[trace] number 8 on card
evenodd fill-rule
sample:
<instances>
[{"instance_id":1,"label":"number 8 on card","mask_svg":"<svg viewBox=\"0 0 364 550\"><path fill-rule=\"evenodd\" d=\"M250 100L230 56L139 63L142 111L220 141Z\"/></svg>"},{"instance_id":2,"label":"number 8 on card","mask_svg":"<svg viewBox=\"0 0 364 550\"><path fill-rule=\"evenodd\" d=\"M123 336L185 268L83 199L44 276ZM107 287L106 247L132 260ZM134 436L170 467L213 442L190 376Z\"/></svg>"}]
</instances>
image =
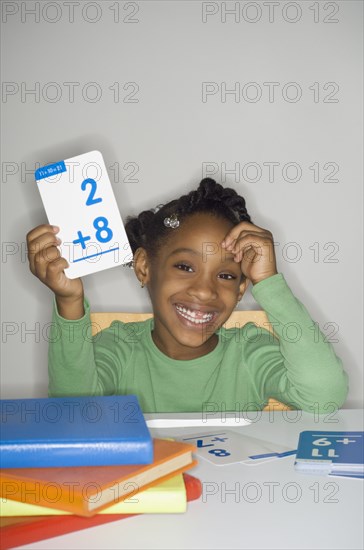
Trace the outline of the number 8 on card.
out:
<instances>
[{"instance_id":1,"label":"number 8 on card","mask_svg":"<svg viewBox=\"0 0 364 550\"><path fill-rule=\"evenodd\" d=\"M58 226L60 230L57 236L63 241L59 247L61 254L69 263L69 267L65 271L66 276L72 279L124 264L132 260L133 255L115 198L102 155L98 150L87 153L36 169L35 176L45 210L50 224Z\"/></svg>"}]
</instances>

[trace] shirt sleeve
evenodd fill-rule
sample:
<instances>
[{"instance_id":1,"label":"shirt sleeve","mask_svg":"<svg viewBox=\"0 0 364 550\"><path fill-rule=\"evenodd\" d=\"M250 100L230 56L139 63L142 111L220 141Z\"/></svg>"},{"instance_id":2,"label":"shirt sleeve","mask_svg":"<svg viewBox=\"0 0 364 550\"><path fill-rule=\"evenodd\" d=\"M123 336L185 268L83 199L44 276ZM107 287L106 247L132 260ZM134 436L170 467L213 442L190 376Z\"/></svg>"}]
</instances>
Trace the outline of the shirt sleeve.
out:
<instances>
[{"instance_id":1,"label":"shirt sleeve","mask_svg":"<svg viewBox=\"0 0 364 550\"><path fill-rule=\"evenodd\" d=\"M348 374L344 371L341 359L336 355L333 346L319 329L318 324L313 321L305 307L293 294L285 280L283 274L278 273L254 285L252 289L252 295L260 305L264 309L278 339L274 345L270 344L260 349L261 354L259 358L260 368L259 385L265 399L274 398L285 403L295 409L300 409L309 412L327 413L342 406L347 396L348 390ZM269 335L270 343L274 337ZM276 352L271 351L275 348Z\"/></svg>"},{"instance_id":2,"label":"shirt sleeve","mask_svg":"<svg viewBox=\"0 0 364 550\"><path fill-rule=\"evenodd\" d=\"M48 356L48 368L49 380L48 393L50 397L93 395L110 395L115 394L120 366L123 359L113 337L115 331L111 328L102 331L92 337L92 324L90 314L90 306L88 301L85 297L84 302L85 315L77 320L67 320L59 315L55 299L53 305L53 314L49 341Z\"/></svg>"}]
</instances>

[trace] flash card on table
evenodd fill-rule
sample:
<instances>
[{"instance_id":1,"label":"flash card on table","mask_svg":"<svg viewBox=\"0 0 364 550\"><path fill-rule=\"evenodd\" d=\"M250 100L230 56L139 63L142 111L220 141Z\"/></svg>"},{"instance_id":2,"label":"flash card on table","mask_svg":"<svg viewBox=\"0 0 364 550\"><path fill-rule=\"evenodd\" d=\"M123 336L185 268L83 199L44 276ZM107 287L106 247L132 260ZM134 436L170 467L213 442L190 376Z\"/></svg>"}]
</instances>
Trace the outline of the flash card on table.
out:
<instances>
[{"instance_id":1,"label":"flash card on table","mask_svg":"<svg viewBox=\"0 0 364 550\"><path fill-rule=\"evenodd\" d=\"M36 169L35 176L45 210L50 224L58 226L60 230L57 235L62 242L59 248L63 257L68 261L69 265L65 272L68 278L72 279L124 264L132 260L132 252L115 198L102 155L99 151L93 151Z\"/></svg>"},{"instance_id":2,"label":"flash card on table","mask_svg":"<svg viewBox=\"0 0 364 550\"><path fill-rule=\"evenodd\" d=\"M307 473L312 473L320 475L331 475L362 478L364 477L364 431L312 431L308 430L300 433L296 458L294 466L298 472Z\"/></svg>"},{"instance_id":3,"label":"flash card on table","mask_svg":"<svg viewBox=\"0 0 364 550\"><path fill-rule=\"evenodd\" d=\"M226 465L244 461L253 457L262 457L267 458L267 456L276 457L278 453L283 453L291 450L287 447L249 436L230 430L225 430L211 434L205 433L188 435L178 439L184 442L189 442L195 444L197 449L196 454L200 457L211 462L216 465Z\"/></svg>"}]
</instances>

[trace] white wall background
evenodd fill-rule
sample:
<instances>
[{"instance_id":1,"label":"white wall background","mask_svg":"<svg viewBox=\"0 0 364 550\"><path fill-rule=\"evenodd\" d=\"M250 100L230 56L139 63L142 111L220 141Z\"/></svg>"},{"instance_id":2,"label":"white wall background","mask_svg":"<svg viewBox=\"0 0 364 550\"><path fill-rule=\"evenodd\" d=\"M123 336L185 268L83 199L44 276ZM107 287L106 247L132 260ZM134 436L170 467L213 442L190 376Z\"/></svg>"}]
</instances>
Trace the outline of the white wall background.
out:
<instances>
[{"instance_id":1,"label":"white wall background","mask_svg":"<svg viewBox=\"0 0 364 550\"><path fill-rule=\"evenodd\" d=\"M122 217L170 200L197 187L201 178L208 174L224 185L234 188L247 199L248 210L256 224L274 232L279 270L336 348L350 376L350 394L345 407L362 406L363 355L362 280L362 156L363 146L362 75L362 27L363 5L360 1L314 2L204 2L195 1L81 2L2 2L2 180L1 184L2 278L2 349L1 392L3 398L47 396L47 327L51 319L52 293L29 272L25 246L26 232L46 219L33 174L36 167L96 149L103 153ZM141 289L132 271L119 267L84 278L85 290L94 310L151 311L146 289ZM239 307L260 309L249 294ZM267 163L278 162L273 175ZM235 89L236 95L223 92Z\"/></svg>"}]
</instances>

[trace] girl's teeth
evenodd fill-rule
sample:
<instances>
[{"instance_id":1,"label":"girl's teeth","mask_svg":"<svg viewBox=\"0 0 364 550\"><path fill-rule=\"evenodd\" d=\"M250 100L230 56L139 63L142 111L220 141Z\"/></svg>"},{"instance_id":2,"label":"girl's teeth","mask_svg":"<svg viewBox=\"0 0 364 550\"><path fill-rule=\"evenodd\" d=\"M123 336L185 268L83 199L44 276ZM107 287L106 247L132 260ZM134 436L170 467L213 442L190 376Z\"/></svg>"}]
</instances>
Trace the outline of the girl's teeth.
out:
<instances>
[{"instance_id":1,"label":"girl's teeth","mask_svg":"<svg viewBox=\"0 0 364 550\"><path fill-rule=\"evenodd\" d=\"M213 313L207 313L202 316L202 318L196 318L196 313L186 309L186 308L178 306L176 306L176 308L182 316L191 321L197 324L200 324L208 321L212 319L213 315Z\"/></svg>"}]
</instances>

